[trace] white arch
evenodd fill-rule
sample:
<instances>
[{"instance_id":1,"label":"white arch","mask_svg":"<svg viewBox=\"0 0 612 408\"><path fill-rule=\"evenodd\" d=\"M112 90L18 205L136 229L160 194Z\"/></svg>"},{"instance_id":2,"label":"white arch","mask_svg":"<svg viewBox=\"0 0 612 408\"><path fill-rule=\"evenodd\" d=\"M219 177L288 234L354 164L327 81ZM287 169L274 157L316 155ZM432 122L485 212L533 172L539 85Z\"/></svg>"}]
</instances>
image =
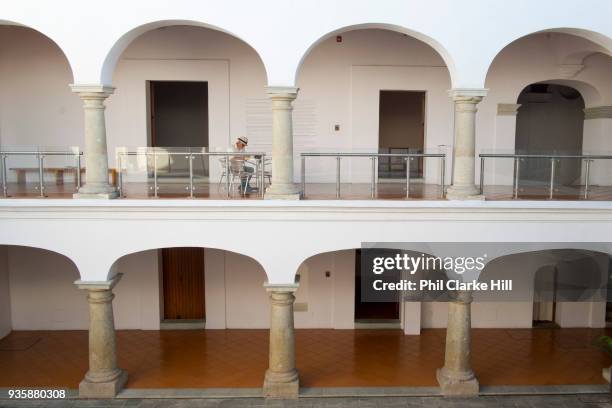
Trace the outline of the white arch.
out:
<instances>
[{"instance_id":1,"label":"white arch","mask_svg":"<svg viewBox=\"0 0 612 408\"><path fill-rule=\"evenodd\" d=\"M74 78L74 65L72 61L68 58L68 54L65 49L60 46L60 43L57 41L50 35L33 25L24 24L14 21L0 19L0 25L13 26L21 27L29 29L34 31L40 35L50 40L53 44L61 53L64 59L67 64L70 74L72 81Z\"/></svg>"},{"instance_id":2,"label":"white arch","mask_svg":"<svg viewBox=\"0 0 612 408\"><path fill-rule=\"evenodd\" d=\"M596 88L593 84L580 80L557 78L547 78L545 79L541 79L531 82L526 81L526 82L522 88L513 90L513 100L517 101L522 91L530 85L540 83L566 86L574 89L579 92L584 101L585 107L597 106L601 103L602 99L601 93Z\"/></svg>"},{"instance_id":3,"label":"white arch","mask_svg":"<svg viewBox=\"0 0 612 408\"><path fill-rule=\"evenodd\" d=\"M101 68L100 79L100 84L111 84L116 65L121 55L125 50L136 38L145 33L159 28L173 26L190 26L203 28L218 31L229 35L243 42L253 49L258 56L260 61L264 67L267 80L267 68L261 57L260 52L252 45L237 35L225 29L199 21L193 20L156 20L136 26L132 28L113 41L111 47L106 54L104 61Z\"/></svg>"},{"instance_id":4,"label":"white arch","mask_svg":"<svg viewBox=\"0 0 612 408\"><path fill-rule=\"evenodd\" d=\"M455 83L457 79L455 64L454 59L446 48L438 41L432 37L422 33L399 25L386 23L363 23L340 27L322 35L311 43L309 46L300 53L301 57L297 64L295 65L294 84L297 84L297 80L303 63L314 49L323 42L328 39L346 32L369 29L379 29L401 33L414 38L428 45L436 51L444 61L450 74L451 83Z\"/></svg>"},{"instance_id":5,"label":"white arch","mask_svg":"<svg viewBox=\"0 0 612 408\"><path fill-rule=\"evenodd\" d=\"M71 257L71 256L56 249L52 248L42 245L35 245L24 243L0 243L0 246L8 247L12 246L14 247L18 247L34 249L47 252L52 253L66 259L74 266L78 273L80 278L82 278L82 274L77 264Z\"/></svg>"},{"instance_id":6,"label":"white arch","mask_svg":"<svg viewBox=\"0 0 612 408\"><path fill-rule=\"evenodd\" d=\"M528 32L524 32L514 37L507 39L496 47L491 48L492 52L489 56L485 58L484 62L486 62L485 82L491 71L491 68L497 57L510 45L525 38L536 34L547 33L556 33L572 35L578 37L588 40L599 46L610 55L612 55L612 38L600 33L590 30L576 28L560 27L558 28L542 28L544 29Z\"/></svg>"},{"instance_id":7,"label":"white arch","mask_svg":"<svg viewBox=\"0 0 612 408\"><path fill-rule=\"evenodd\" d=\"M154 240L145 243L141 243L129 247L123 246L111 255L104 258L102 267L106 272L106 277L110 278L117 272L123 272L114 269L118 261L125 257L142 252L159 249L183 247L212 249L226 251L245 256L256 262L262 269L266 275L266 279L271 279L265 266L253 251L245 250L248 246L247 239L243 242L235 241L234 245L226 243L220 243L214 239L205 240L183 239L175 237L170 237L170 239Z\"/></svg>"},{"instance_id":8,"label":"white arch","mask_svg":"<svg viewBox=\"0 0 612 408\"><path fill-rule=\"evenodd\" d=\"M268 278L267 273L265 267L255 258L249 255L239 252L222 248L212 246L190 245L169 245L171 246L151 247L147 247L147 249L132 251L114 259L111 264L108 275L109 278L114 274L118 272L124 272L120 270L116 270L115 266L116 267L119 261L129 256L139 254L143 252L154 250L173 248L194 248L211 249L220 250L244 256L255 262L262 269L266 275L267 280Z\"/></svg>"}]
</instances>

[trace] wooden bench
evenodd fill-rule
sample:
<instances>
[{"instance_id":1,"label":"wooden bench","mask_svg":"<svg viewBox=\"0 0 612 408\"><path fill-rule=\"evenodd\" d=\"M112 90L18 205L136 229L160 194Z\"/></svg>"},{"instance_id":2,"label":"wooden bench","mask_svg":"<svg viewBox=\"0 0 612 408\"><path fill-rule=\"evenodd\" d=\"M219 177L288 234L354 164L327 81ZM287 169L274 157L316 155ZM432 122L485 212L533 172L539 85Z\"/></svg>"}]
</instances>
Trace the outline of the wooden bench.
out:
<instances>
[{"instance_id":1,"label":"wooden bench","mask_svg":"<svg viewBox=\"0 0 612 408\"><path fill-rule=\"evenodd\" d=\"M56 185L63 185L64 181L64 174L67 173L69 174L74 173L75 181L76 185L76 167L45 167L43 172L55 174L54 175ZM17 175L17 180L18 184L26 184L26 173L39 173L39 167L18 167L16 168L10 168L11 171L15 171ZM116 169L110 167L108 170L112 185L116 186L118 177ZM81 168L81 177L86 172L86 168Z\"/></svg>"}]
</instances>

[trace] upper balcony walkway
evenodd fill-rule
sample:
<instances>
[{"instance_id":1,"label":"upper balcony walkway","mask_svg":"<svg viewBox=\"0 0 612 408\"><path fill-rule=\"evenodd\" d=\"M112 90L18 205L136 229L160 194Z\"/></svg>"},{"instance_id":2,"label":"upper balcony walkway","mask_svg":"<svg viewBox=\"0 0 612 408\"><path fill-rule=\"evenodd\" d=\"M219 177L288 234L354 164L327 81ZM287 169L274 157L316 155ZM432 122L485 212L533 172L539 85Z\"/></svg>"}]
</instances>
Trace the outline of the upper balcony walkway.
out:
<instances>
[{"instance_id":1,"label":"upper balcony walkway","mask_svg":"<svg viewBox=\"0 0 612 408\"><path fill-rule=\"evenodd\" d=\"M272 177L271 154L262 152L208 151L204 148L118 148L116 155L116 167L109 169L109 182L119 190L121 199L155 199L261 200ZM444 152L406 152L398 153L321 151L300 153L300 190L302 200L411 200L444 201L449 178L449 159ZM524 200L597 201L612 201L612 185L606 185L606 167L612 155L600 154L587 154L487 152L478 154L480 161L479 188L483 198L488 201ZM0 148L2 192L0 198L45 198L70 199L86 179L83 154L78 147Z\"/></svg>"}]
</instances>

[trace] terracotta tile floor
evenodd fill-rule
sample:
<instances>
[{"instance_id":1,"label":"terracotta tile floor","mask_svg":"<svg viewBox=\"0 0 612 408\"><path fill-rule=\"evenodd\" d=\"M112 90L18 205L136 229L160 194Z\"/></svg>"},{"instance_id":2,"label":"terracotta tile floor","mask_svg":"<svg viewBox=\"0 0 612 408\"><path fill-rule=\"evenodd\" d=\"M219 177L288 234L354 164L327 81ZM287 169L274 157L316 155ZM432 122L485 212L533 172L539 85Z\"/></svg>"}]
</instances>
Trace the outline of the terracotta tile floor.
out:
<instances>
[{"instance_id":1,"label":"terracotta tile floor","mask_svg":"<svg viewBox=\"0 0 612 408\"><path fill-rule=\"evenodd\" d=\"M117 331L119 365L129 371L129 388L197 388L220 387L260 387L267 364L268 331L264 330L229 330L145 331ZM443 364L445 330L441 329L424 330L421 336L405 336L398 330L297 330L296 355L302 385L309 387L374 386L436 386L435 370ZM612 364L612 360L590 344L592 339L605 332L612 335L612 330L594 329L474 329L472 362L482 385L535 385L602 384L601 369ZM14 332L0 341L0 387L31 386L65 387L76 388L87 368L87 332L83 331Z\"/></svg>"},{"instance_id":2,"label":"terracotta tile floor","mask_svg":"<svg viewBox=\"0 0 612 408\"><path fill-rule=\"evenodd\" d=\"M315 200L323 200L336 199L336 187L334 183L307 183L305 199ZM342 183L341 188L341 199L350 200L360 199L365 200L371 199L370 184L366 183ZM440 185L412 183L410 187L410 199L417 200L439 200L441 196ZM405 185L401 183L378 183L376 199L405 200ZM224 188L219 189L217 184L197 184L194 196L198 199L228 199ZM134 199L153 198L151 186L144 183L125 183L124 188L124 194L126 199ZM185 190L186 184L173 183L169 184L160 183L159 190L159 198L185 199L188 195ZM8 189L11 198L38 198L37 186L33 184L21 185L9 182ZM47 198L71 198L75 190L75 185L67 183L63 185L48 183L46 187ZM485 186L485 195L487 200L513 200L513 191L511 186ZM560 187L555 190L554 200L584 200L582 187ZM548 190L546 186L523 188L519 195L519 200L548 200ZM594 186L590 188L589 200L612 200L612 187L602 187ZM236 194L231 199L261 199L258 193L252 193L242 197Z\"/></svg>"}]
</instances>

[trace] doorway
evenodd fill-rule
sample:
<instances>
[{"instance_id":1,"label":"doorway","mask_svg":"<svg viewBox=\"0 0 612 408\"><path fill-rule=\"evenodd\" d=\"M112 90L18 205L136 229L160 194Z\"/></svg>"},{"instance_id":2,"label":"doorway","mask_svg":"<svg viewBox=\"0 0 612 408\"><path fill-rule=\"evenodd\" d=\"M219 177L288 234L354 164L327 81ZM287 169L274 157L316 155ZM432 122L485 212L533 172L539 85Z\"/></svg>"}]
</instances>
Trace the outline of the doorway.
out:
<instances>
[{"instance_id":1,"label":"doorway","mask_svg":"<svg viewBox=\"0 0 612 408\"><path fill-rule=\"evenodd\" d=\"M208 148L209 142L208 88L208 82L174 81L149 81L150 140L148 145L169 152L173 150L178 151L192 150L199 153L202 148ZM157 176L167 183L175 183L184 184L190 172L190 164L188 156L179 154L157 155ZM196 181L208 181L210 164L208 158L202 155L194 157L192 171Z\"/></svg>"},{"instance_id":2,"label":"doorway","mask_svg":"<svg viewBox=\"0 0 612 408\"><path fill-rule=\"evenodd\" d=\"M425 110L425 92L416 91L381 90L379 97L379 153L422 153L424 148ZM401 157L380 157L378 168L378 175L380 179L405 179L407 162ZM423 159L419 158L410 161L410 178L423 178Z\"/></svg>"},{"instance_id":3,"label":"doorway","mask_svg":"<svg viewBox=\"0 0 612 408\"><path fill-rule=\"evenodd\" d=\"M581 154L583 142L584 110L584 100L578 91L570 87L552 84L538 83L527 86L521 93L517 102L520 106L517 115L516 126L515 149L517 153L534 154ZM549 184L551 173L550 159L531 158L520 161L519 183L523 186L540 186ZM578 159L563 159L557 165L555 176L555 182L561 185L571 185L580 183L582 161Z\"/></svg>"},{"instance_id":4,"label":"doorway","mask_svg":"<svg viewBox=\"0 0 612 408\"><path fill-rule=\"evenodd\" d=\"M558 273L557 268L553 266L548 266L540 268L536 273L534 280L533 320L533 327L548 327L558 327L556 320L556 301Z\"/></svg>"},{"instance_id":5,"label":"doorway","mask_svg":"<svg viewBox=\"0 0 612 408\"><path fill-rule=\"evenodd\" d=\"M205 147L209 146L208 89L208 82L174 81L150 81L150 141L150 145L154 147Z\"/></svg>"},{"instance_id":6,"label":"doorway","mask_svg":"<svg viewBox=\"0 0 612 408\"><path fill-rule=\"evenodd\" d=\"M164 321L201 321L205 320L205 293L204 248L165 248L161 250L162 279L163 287L163 315Z\"/></svg>"},{"instance_id":7,"label":"doorway","mask_svg":"<svg viewBox=\"0 0 612 408\"><path fill-rule=\"evenodd\" d=\"M355 252L355 322L361 324L384 324L389 323L399 327L400 319L400 305L399 298L394 302L387 301L379 302L366 301L362 295L362 267L361 263L362 257L362 250L358 248Z\"/></svg>"}]
</instances>

